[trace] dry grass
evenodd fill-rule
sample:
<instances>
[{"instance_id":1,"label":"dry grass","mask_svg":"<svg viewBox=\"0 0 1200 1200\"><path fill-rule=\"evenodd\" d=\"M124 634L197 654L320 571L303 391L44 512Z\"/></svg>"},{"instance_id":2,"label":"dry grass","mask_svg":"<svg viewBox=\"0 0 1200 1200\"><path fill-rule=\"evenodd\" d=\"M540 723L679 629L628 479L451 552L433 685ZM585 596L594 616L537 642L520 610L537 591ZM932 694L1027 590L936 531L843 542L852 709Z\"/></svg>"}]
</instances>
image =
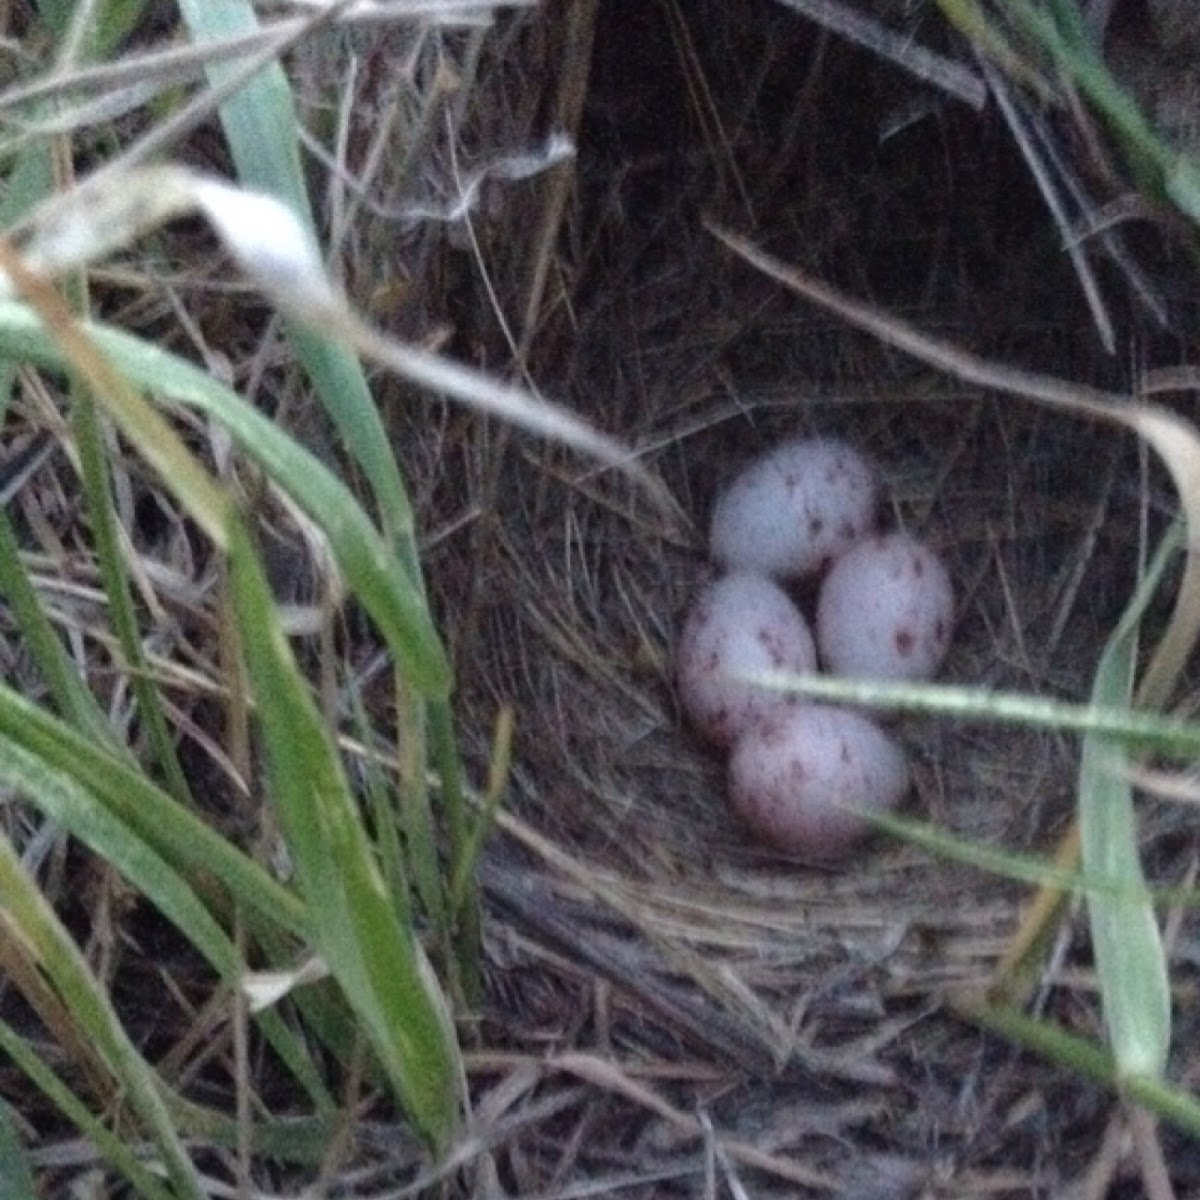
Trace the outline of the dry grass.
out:
<instances>
[{"instance_id":1,"label":"dry grass","mask_svg":"<svg viewBox=\"0 0 1200 1200\"><path fill-rule=\"evenodd\" d=\"M678 5L665 0L634 15L625 6L558 3L510 17L486 39L465 33L431 47L398 35L364 44L356 68L332 34L293 63L313 129L344 128L326 199L353 295L400 331L536 385L631 445L679 503L665 513L624 478L455 410L431 409L384 380L379 389L421 514L424 564L459 675L463 742L481 779L498 710L513 705L518 731L510 792L484 866L489 995L468 1036L476 1131L461 1153L469 1194L536 1196L1059 1196L1106 1161L1110 1098L958 1021L942 1007L946 992L986 983L1018 919L1019 887L884 840L832 873L770 855L746 840L723 807L723 767L683 727L670 682L670 649L681 612L705 575L704 530L714 492L749 454L792 430L839 432L883 463L893 514L944 552L962 601L947 678L1084 699L1098 651L1130 593L1141 522L1160 528L1174 506L1165 482L1114 434L955 387L789 297L722 251L700 224L712 214L807 267L978 352L1099 384L1127 383L1131 365L1167 365L1188 354L1193 330L1167 340L1142 319L1116 271L1104 277L1120 319L1121 354L1105 357L1049 222L997 118L942 102L882 143L878 125L925 96L904 76L767 3ZM1069 816L1078 749L1069 738L909 721L900 730L915 765L914 814L992 846L1044 850ZM179 567L148 590L171 607L172 694L197 736L192 768L213 786L215 816L251 840L271 833L245 794L209 709L222 675L188 534L132 473L128 484L159 558ZM150 331L171 312L191 313L193 343L332 459L338 451L305 404L268 328L230 323L224 290L191 271L174 287L110 277L121 322ZM41 466L18 500L28 534L101 681L102 652L85 644L95 593L61 454ZM455 176L488 155L535 146L552 126L577 138L578 162L531 181L486 186L471 227L412 226L387 216L401 203L453 194ZM345 1160L329 1167L346 1196L398 1195L416 1160L387 1140L395 1129L364 1121ZM1064 927L1037 1002L1081 1032L1100 1030L1080 924ZM1196 851L1186 818L1164 807L1147 832L1160 879L1183 880ZM54 427L54 410L32 389L8 416L13 433ZM95 883L118 961L127 918L114 882ZM374 650L351 619L340 631L348 670L368 670ZM1190 915L1177 935L1180 988L1193 988ZM1200 1175L1192 1148L1170 1145L1181 1186ZM171 1030L173 1052L199 1071L187 1027ZM287 514L264 502L264 520L294 540ZM407 158L391 151L390 128L413 137Z\"/></svg>"}]
</instances>

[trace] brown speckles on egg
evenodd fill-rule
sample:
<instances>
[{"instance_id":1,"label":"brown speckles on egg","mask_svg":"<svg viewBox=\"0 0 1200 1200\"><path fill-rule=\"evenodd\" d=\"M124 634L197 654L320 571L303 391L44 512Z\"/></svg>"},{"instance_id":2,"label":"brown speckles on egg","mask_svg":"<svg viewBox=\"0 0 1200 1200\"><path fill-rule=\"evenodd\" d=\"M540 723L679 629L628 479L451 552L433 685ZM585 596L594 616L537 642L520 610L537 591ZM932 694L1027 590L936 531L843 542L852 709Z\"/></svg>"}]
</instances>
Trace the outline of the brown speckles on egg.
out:
<instances>
[{"instance_id":1,"label":"brown speckles on egg","mask_svg":"<svg viewBox=\"0 0 1200 1200\"><path fill-rule=\"evenodd\" d=\"M777 662L781 656L780 643L778 639L769 628L760 627L753 633L756 639L773 662Z\"/></svg>"},{"instance_id":2,"label":"brown speckles on egg","mask_svg":"<svg viewBox=\"0 0 1200 1200\"><path fill-rule=\"evenodd\" d=\"M684 624L676 650L676 676L683 707L697 730L718 744L729 745L750 726L768 717L775 710L789 707L793 701L785 694L755 685L743 677L767 671L812 672L816 667L815 647L806 623L788 596L772 581L754 575L730 575L711 584L698 600Z\"/></svg>"},{"instance_id":3,"label":"brown speckles on egg","mask_svg":"<svg viewBox=\"0 0 1200 1200\"><path fill-rule=\"evenodd\" d=\"M750 464L719 498L713 513L710 542L713 559L728 569L754 571L783 578L799 578L815 573L874 525L879 505L879 488L874 466L850 446L835 439L812 438L785 442Z\"/></svg>"},{"instance_id":4,"label":"brown speckles on egg","mask_svg":"<svg viewBox=\"0 0 1200 1200\"><path fill-rule=\"evenodd\" d=\"M934 554L906 533L898 532L861 540L831 567L818 599L817 636L822 664L832 673L861 678L900 679L926 679L936 671L948 648L953 617L953 595L947 572Z\"/></svg>"},{"instance_id":5,"label":"brown speckles on egg","mask_svg":"<svg viewBox=\"0 0 1200 1200\"><path fill-rule=\"evenodd\" d=\"M778 849L815 859L833 859L845 853L870 829L860 812L894 808L908 787L908 769L901 751L874 723L860 714L823 706L807 705L796 707L750 730L735 746L730 759L730 797L733 808L752 833Z\"/></svg>"}]
</instances>

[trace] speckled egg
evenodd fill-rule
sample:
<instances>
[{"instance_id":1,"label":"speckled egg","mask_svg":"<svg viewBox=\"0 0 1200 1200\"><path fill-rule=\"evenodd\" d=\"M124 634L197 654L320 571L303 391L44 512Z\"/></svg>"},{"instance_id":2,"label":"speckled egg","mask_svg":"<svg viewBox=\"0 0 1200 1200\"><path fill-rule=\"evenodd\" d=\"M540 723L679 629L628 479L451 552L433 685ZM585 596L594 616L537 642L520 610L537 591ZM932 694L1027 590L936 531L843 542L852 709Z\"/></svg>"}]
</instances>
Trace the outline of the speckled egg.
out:
<instances>
[{"instance_id":1,"label":"speckled egg","mask_svg":"<svg viewBox=\"0 0 1200 1200\"><path fill-rule=\"evenodd\" d=\"M834 859L847 853L871 828L863 813L888 810L896 806L910 786L907 762L900 748L872 721L856 712L825 706L805 705L779 711L749 729L736 743L728 765L731 807L753 834L776 849L818 860Z\"/></svg>"},{"instance_id":2,"label":"speckled egg","mask_svg":"<svg viewBox=\"0 0 1200 1200\"><path fill-rule=\"evenodd\" d=\"M817 613L817 642L823 667L832 675L889 680L914 680L930 678L942 663L950 643L954 611L953 591L946 569L932 550L905 532L896 532L867 538L851 548L834 563L820 590Z\"/></svg>"},{"instance_id":3,"label":"speckled egg","mask_svg":"<svg viewBox=\"0 0 1200 1200\"><path fill-rule=\"evenodd\" d=\"M798 578L818 573L853 543L875 529L880 493L877 471L871 462L849 444L834 438L787 440L748 465L717 500L711 525L710 546L713 559L727 569L752 571L780 578Z\"/></svg>"},{"instance_id":4,"label":"speckled egg","mask_svg":"<svg viewBox=\"0 0 1200 1200\"><path fill-rule=\"evenodd\" d=\"M681 701L690 720L703 735L721 745L728 745L769 712L795 703L791 697L747 682L742 676L771 671L810 673L816 669L816 652L808 625L789 597L777 584L760 576L741 573L720 578L702 591L686 619L676 649L676 674Z\"/></svg>"}]
</instances>

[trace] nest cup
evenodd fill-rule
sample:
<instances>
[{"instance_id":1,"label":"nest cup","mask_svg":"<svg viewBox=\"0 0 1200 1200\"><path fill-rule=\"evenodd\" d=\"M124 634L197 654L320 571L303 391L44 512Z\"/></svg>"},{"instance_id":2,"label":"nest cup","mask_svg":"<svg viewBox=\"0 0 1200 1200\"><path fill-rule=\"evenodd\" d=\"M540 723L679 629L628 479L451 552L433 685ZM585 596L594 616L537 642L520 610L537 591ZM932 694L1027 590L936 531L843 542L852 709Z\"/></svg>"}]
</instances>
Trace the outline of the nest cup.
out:
<instances>
[{"instance_id":1,"label":"nest cup","mask_svg":"<svg viewBox=\"0 0 1200 1200\"><path fill-rule=\"evenodd\" d=\"M1105 431L1007 403L937 376L805 304L716 245L696 213L744 230L748 203L772 252L985 354L1104 378L1111 373L1019 156L1001 133L956 108L883 142L878 121L912 90L871 56L822 38L779 6L700 3L683 15L689 58L664 7L599 6L565 230L587 237L538 241L555 206L554 188L535 186L479 228L483 258L514 267L498 274L505 312L528 312L532 262L547 261L570 295L569 313L543 297L528 367L549 394L631 444L679 503L671 514L619 473L599 470L552 444L507 435L451 412L436 428L396 410L426 528L442 531L425 553L432 588L455 648L464 732L480 765L497 705L514 703L518 729L509 814L570 859L569 873L522 838L501 833L490 852L502 869L537 881L544 909L574 923L559 966L533 956L495 969L496 991L529 1031L579 1027L597 965L580 947L621 943L643 984L618 983L612 1020L620 1045L728 1069L740 1059L789 1074L799 1062L796 1029L823 1053L896 1029L863 1069L898 1095L920 1095L916 1116L881 1136L906 1160L919 1155L921 1115L950 1109L979 1041L951 1023L908 1022L936 1007L945 990L986 980L1016 916L1023 889L889 838L874 839L851 867L832 870L764 849L728 811L724 760L690 732L675 695L671 651L690 601L711 578L705 541L716 496L749 458L794 435L832 434L863 448L883 469L885 524L913 529L944 557L961 595L956 637L941 677L998 689L1040 687L1082 697L1099 644L1120 610L1132 575L1137 496L1114 481L1137 466L1129 448ZM1044 733L905 718L895 730L912 759L910 815L987 846L1037 849L1061 820L1075 766ZM550 10L514 24L514 41L544 67L570 42L570 18ZM465 343L504 349L483 294L454 322ZM848 1122L842 1155L815 1136L798 1139L821 1162L843 1161L871 1138ZM661 985L712 1017L707 1041L655 992ZM563 96L531 69L524 121ZM862 1090L822 1059L819 1086L846 1103ZM694 97L712 95L733 141L722 142ZM741 1091L734 1085L714 1113L737 1129ZM1007 1134L1015 1160L1034 1161L1033 1138L1018 1129ZM453 251L446 268L470 275L471 263ZM950 1138L971 1155L968 1125Z\"/></svg>"}]
</instances>

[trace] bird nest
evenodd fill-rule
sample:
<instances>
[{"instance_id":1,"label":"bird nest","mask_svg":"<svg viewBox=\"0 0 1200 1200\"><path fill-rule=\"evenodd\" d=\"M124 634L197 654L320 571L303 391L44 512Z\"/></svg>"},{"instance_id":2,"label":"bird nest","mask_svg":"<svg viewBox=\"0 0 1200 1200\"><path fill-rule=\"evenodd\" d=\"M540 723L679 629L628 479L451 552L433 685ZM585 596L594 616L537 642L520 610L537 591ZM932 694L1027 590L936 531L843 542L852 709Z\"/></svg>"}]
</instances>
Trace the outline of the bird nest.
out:
<instances>
[{"instance_id":1,"label":"bird nest","mask_svg":"<svg viewBox=\"0 0 1200 1200\"><path fill-rule=\"evenodd\" d=\"M478 1062L497 1092L532 1063L538 1083L514 1089L506 1161L520 1193L573 1195L567 1181L647 1196L712 1194L714 1172L757 1179L755 1195L829 1192L857 1196L1056 1194L1098 1154L1109 1106L1102 1092L959 1021L945 999L987 985L1011 940L1028 888L910 841L881 836L834 870L773 853L751 840L726 809L724 763L686 728L673 688L671 654L683 611L709 574L705 533L715 494L750 456L796 432L846 437L882 463L890 517L944 554L958 592L957 634L943 677L954 682L1084 701L1096 660L1135 583L1140 539L1174 511L1169 487L1126 437L955 381L856 331L759 274L715 241L709 224L737 230L807 271L979 355L1089 383L1129 389L1128 357L1108 352L1055 225L1004 120L924 88L902 70L772 4L553 6L516 24L508 48L528 71L516 91L540 113L567 114L578 149L567 194L555 179L498 189L470 247L450 251L473 299L448 317L455 331L628 445L676 503L668 507L621 473L470 419L413 420L403 438L423 509L426 567L459 670L460 710L480 764L496 713L511 705L518 727L511 787L483 868L491 987ZM1079 748L1072 737L1036 730L909 717L897 725L916 779L906 813L980 851L1048 851L1070 819ZM1041 983L1040 1004L1101 1037L1083 924L1069 920ZM1116 329L1152 362L1177 360L1180 307L1165 332L1118 265L1099 268ZM1163 810L1147 826L1147 852L1168 871L1182 872L1189 846L1179 814ZM1182 279L1156 234L1133 248L1169 297ZM516 1115L533 1095L565 1097L553 1118L523 1128ZM564 63L543 77L530 63Z\"/></svg>"}]
</instances>

